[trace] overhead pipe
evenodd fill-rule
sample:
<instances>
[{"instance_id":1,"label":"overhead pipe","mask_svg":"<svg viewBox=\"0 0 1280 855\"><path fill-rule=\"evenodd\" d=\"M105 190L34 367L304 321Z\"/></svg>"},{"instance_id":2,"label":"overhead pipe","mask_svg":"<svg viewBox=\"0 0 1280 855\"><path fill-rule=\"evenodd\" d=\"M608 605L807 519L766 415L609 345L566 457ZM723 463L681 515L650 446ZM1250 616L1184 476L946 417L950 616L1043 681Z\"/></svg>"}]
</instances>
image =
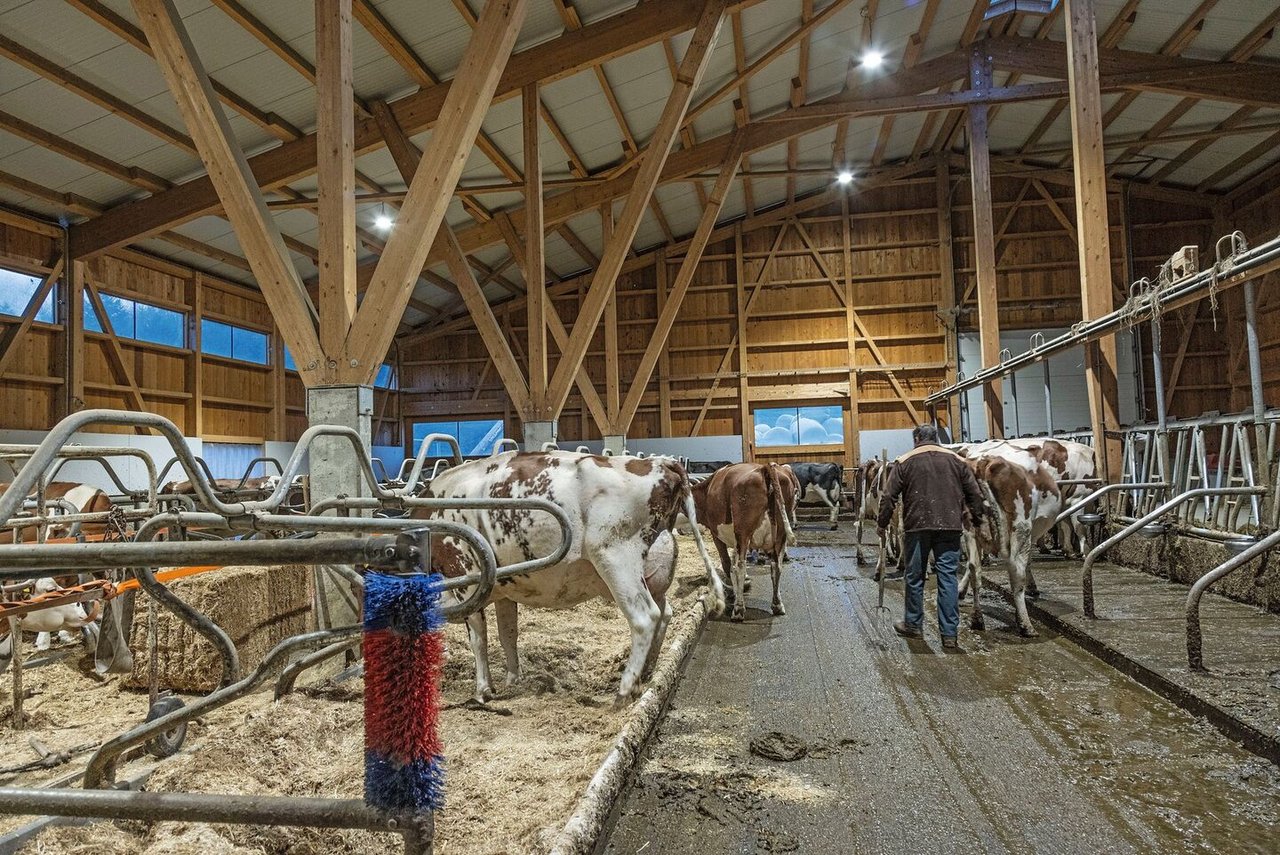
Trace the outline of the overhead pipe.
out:
<instances>
[{"instance_id":1,"label":"overhead pipe","mask_svg":"<svg viewBox=\"0 0 1280 855\"><path fill-rule=\"evenodd\" d=\"M1280 268L1280 236L1242 252L1221 261L1212 268L1175 281L1140 297L1132 297L1120 308L1097 318L1083 321L1061 335L1047 341L1042 348L1017 355L995 366L985 367L968 377L942 389L926 398L926 404L939 402L960 392L996 381L1014 371L1063 351L1115 333L1138 320L1150 317L1154 308L1172 309L1201 298L1206 291L1244 283Z\"/></svg>"}]
</instances>

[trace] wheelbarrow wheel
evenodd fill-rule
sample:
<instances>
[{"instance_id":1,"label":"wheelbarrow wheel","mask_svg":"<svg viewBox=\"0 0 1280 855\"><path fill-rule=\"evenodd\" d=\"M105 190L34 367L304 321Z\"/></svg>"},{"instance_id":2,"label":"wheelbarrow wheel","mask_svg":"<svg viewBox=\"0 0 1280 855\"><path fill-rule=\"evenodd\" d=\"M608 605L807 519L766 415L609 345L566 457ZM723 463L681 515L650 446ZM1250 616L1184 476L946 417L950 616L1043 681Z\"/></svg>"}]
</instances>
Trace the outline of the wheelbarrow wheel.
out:
<instances>
[{"instance_id":1,"label":"wheelbarrow wheel","mask_svg":"<svg viewBox=\"0 0 1280 855\"><path fill-rule=\"evenodd\" d=\"M186 722L155 736L146 743L147 752L157 758L167 758L177 753L183 745L187 732ZM166 695L157 699L148 712L145 721L150 722L169 714L184 706L182 699L172 695Z\"/></svg>"}]
</instances>

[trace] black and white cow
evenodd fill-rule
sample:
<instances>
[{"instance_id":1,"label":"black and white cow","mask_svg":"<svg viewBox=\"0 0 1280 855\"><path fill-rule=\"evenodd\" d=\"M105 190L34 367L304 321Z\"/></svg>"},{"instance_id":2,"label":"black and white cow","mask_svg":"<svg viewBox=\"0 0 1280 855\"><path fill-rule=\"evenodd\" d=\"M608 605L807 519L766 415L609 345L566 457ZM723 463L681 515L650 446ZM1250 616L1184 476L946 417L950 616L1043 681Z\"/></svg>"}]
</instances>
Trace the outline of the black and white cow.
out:
<instances>
[{"instance_id":1,"label":"black and white cow","mask_svg":"<svg viewBox=\"0 0 1280 855\"><path fill-rule=\"evenodd\" d=\"M843 489L843 469L840 464L831 463L794 462L789 465L799 484L799 501L812 502L820 502L828 506L830 510L829 517L830 529L835 531Z\"/></svg>"},{"instance_id":2,"label":"black and white cow","mask_svg":"<svg viewBox=\"0 0 1280 855\"><path fill-rule=\"evenodd\" d=\"M617 697L618 705L638 696L641 680L657 659L671 615L666 593L673 580L677 546L673 531L678 513L684 513L693 524L694 537L708 575L708 610L717 615L725 608L725 591L699 533L690 482L683 468L673 458L612 456L555 451L547 452L509 452L455 466L432 480L426 495L435 498L544 498L559 505L570 519L572 542L566 557L557 565L501 581L492 592L509 684L521 678L517 642L517 604L539 608L567 608L597 597L613 599L631 628L630 654L623 671ZM557 522L545 513L528 510L416 510L413 516L461 522L478 530L491 545L500 568L552 553L562 536ZM482 700L492 695L487 650L487 626L483 609L466 619L476 666L476 697ZM469 549L446 536L433 545L433 568L452 578L468 573L473 560Z\"/></svg>"}]
</instances>

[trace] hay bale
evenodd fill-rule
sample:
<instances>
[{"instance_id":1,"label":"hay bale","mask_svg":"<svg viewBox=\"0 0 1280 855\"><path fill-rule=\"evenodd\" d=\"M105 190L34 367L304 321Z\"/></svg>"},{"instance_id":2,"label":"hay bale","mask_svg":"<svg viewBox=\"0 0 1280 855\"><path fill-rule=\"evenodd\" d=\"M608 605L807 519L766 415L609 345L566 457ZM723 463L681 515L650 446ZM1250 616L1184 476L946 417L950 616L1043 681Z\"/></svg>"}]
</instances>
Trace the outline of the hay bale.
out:
<instances>
[{"instance_id":1,"label":"hay bale","mask_svg":"<svg viewBox=\"0 0 1280 855\"><path fill-rule=\"evenodd\" d=\"M237 649L243 672L255 668L274 645L286 637L308 631L310 612L310 568L301 564L267 567L228 567L171 582L170 589L193 607L201 611L228 633ZM185 692L205 693L217 687L222 675L221 661L213 645L163 606L157 606L157 655L160 687ZM130 636L130 647L134 654L134 668L125 685L147 688L149 668L145 595L139 597Z\"/></svg>"}]
</instances>

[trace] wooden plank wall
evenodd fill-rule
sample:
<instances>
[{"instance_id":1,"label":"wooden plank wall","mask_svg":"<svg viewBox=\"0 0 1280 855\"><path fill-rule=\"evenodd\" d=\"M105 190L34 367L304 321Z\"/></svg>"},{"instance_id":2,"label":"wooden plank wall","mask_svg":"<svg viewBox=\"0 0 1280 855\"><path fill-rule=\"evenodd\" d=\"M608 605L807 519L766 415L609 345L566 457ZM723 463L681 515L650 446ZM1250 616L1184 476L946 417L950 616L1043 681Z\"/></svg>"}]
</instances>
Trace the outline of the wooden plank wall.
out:
<instances>
[{"instance_id":1,"label":"wooden plank wall","mask_svg":"<svg viewBox=\"0 0 1280 855\"><path fill-rule=\"evenodd\" d=\"M147 408L170 419L187 435L213 440L259 443L268 440L295 441L306 427L305 392L297 373L284 370L276 347L271 347L272 365L259 365L199 353L191 348L175 348L120 338L124 358ZM205 317L262 332L275 339L269 311L259 292L165 261L131 253L127 257L101 256L85 264L85 277L102 291L185 312L191 318ZM61 356L64 326L35 323L17 346L17 354L0 382L0 428L37 430L47 428L63 415L65 372ZM108 336L84 332L84 392L81 408L132 409L127 386L110 359ZM23 228L15 224L0 224L0 265L36 275L49 269L61 250L61 240L43 227ZM399 444L398 394L375 390L375 414L381 416L374 437L375 444ZM5 315L0 324L17 323ZM60 300L67 289L59 287Z\"/></svg>"},{"instance_id":2,"label":"wooden plank wall","mask_svg":"<svg viewBox=\"0 0 1280 855\"><path fill-rule=\"evenodd\" d=\"M740 266L734 238L708 246L629 437L743 434L743 386L747 407L839 403L845 411L846 441L844 449L821 446L751 451L761 459L853 459L852 425L865 430L910 427L928 390L943 384L954 351L947 346L935 179L921 178L850 196L849 234L854 309L871 341L853 324L855 364L848 349L849 321L839 295L845 275L841 208L835 204L758 228L744 220ZM1074 210L1070 186L1021 176L998 176L994 182L1001 328L1029 330L1066 326L1081 321ZM506 418L508 435L519 436L520 428L477 334L466 325L454 325L405 351L404 408L409 417ZM1125 251L1132 234L1137 275L1154 268L1183 243L1208 241L1207 210L1131 197L1126 208L1118 191L1110 196L1115 282L1129 282ZM619 279L620 376L625 384L653 330L658 311L658 255L649 266ZM976 330L971 207L967 178L952 175L950 216L959 331ZM601 436L574 390L561 421L560 436L574 439ZM605 390L603 333L598 331L585 362L599 392ZM498 311L519 356L524 346L523 311ZM576 314L578 291L552 288L556 309L568 325ZM758 283L760 290L744 323L745 348L738 343L740 278L745 303ZM1178 403L1195 415L1205 407L1198 388L1179 393ZM1184 368L1189 386L1201 386L1198 350L1192 350ZM849 368L858 370L856 411L850 404ZM669 282L681 259L665 257ZM860 449L863 458L877 449Z\"/></svg>"}]
</instances>

